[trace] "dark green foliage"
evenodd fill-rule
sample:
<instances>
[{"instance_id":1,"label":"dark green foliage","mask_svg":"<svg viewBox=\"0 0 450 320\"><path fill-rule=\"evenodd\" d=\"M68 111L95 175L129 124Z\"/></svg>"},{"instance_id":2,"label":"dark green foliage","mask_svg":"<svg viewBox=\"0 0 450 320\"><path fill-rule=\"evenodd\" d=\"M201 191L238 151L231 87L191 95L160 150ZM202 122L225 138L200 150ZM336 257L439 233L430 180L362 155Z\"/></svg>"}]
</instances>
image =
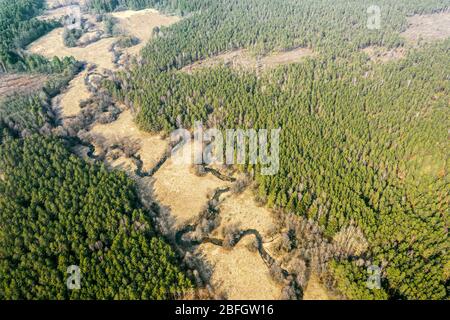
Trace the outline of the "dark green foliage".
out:
<instances>
[{"instance_id":1,"label":"dark green foliage","mask_svg":"<svg viewBox=\"0 0 450 320\"><path fill-rule=\"evenodd\" d=\"M386 300L389 296L383 288L378 289L369 289L367 286L367 274L362 273L353 263L345 262L339 264L333 261L330 265L336 282L336 289L341 292L345 292L347 298L353 300Z\"/></svg>"},{"instance_id":2,"label":"dark green foliage","mask_svg":"<svg viewBox=\"0 0 450 320\"><path fill-rule=\"evenodd\" d=\"M290 0L280 1L258 0L224 0L206 1L195 1L190 10L195 11L200 7L201 9L170 28L162 28L160 36L146 47L144 56L149 64L161 70L182 67L194 61L236 48L249 48L257 54L263 54L276 48L280 49L300 47L311 47L318 52L334 57L339 56L347 57L351 51L371 45L383 45L389 47L401 46L404 42L398 33L407 27L406 15L443 10L450 5L447 0L411 1L399 1L393 2L388 0L378 1L377 5L382 8L382 28L378 30L367 30L367 8L374 3L367 1L308 0L304 1ZM170 8L170 1L163 1L166 7ZM176 1L177 5L181 6L187 1Z\"/></svg>"},{"instance_id":3,"label":"dark green foliage","mask_svg":"<svg viewBox=\"0 0 450 320\"><path fill-rule=\"evenodd\" d=\"M1 102L0 111L0 299L165 299L177 297L192 286L177 265L178 261L171 247L154 232L151 221L139 202L133 182L125 174L116 172L110 173L102 166L88 164L70 153L63 141L38 135L37 133L50 135L56 120L50 106L50 99L60 91L80 69L80 65L72 58L48 60L38 55L23 54L20 49L33 40L48 31L52 25L33 19L43 7L44 1L13 1L0 0L0 29L1 33L0 60L0 71L30 71L50 74L43 89L28 96L13 96ZM68 290L66 283L69 276L66 269L71 265L79 265L81 272L81 290ZM65 38L75 41L79 35L72 33Z\"/></svg>"},{"instance_id":4,"label":"dark green foliage","mask_svg":"<svg viewBox=\"0 0 450 320\"><path fill-rule=\"evenodd\" d=\"M88 164L71 154L60 141L40 136L35 136L22 140L9 140L0 147L0 165L2 177L0 185L0 299L167 299L191 286L177 266L175 256L170 247L155 235L149 219L140 206L132 181L122 173L110 173L103 167ZM81 270L81 290L68 290L66 286L67 268L71 265L78 265Z\"/></svg>"},{"instance_id":5,"label":"dark green foliage","mask_svg":"<svg viewBox=\"0 0 450 320\"><path fill-rule=\"evenodd\" d=\"M51 118L49 114L49 104L46 96L42 94L36 94L29 96L19 96L11 98L3 102L0 106L0 121L4 123L9 129L19 133L36 133L47 123L51 121Z\"/></svg>"},{"instance_id":6,"label":"dark green foliage","mask_svg":"<svg viewBox=\"0 0 450 320\"><path fill-rule=\"evenodd\" d=\"M150 6L185 16L184 20L168 28L154 29L155 38L143 51L144 64L121 74L121 81L106 84L115 96L131 104L139 112L136 120L141 128L151 131L170 131L181 126L189 128L196 119L221 128L281 128L280 172L274 176L261 176L259 166L240 166L252 174L257 184L257 198L271 207L292 211L319 223L329 237L353 222L362 230L370 246L362 256L330 263L330 269L337 289L351 299L448 299L450 248L448 236L448 146L449 40L410 51L406 59L381 65L372 64L359 50L372 44L391 48L405 45L399 33L406 28L408 15L444 11L449 0L377 1L382 10L382 29L368 31L366 10L371 1L298 0L92 0L89 7L98 12L108 12L124 8L139 9ZM25 129L34 132L47 120L41 100L34 97L5 108L24 114L23 122L11 118L11 113L0 118L0 170L5 178L0 179L0 261L1 297L110 298L167 298L177 290L190 286L175 266L173 252L154 236L148 220L140 208L131 182L120 174L108 174L103 168L86 164L70 155L60 142L38 137L21 140L11 139ZM195 61L235 48L246 48L257 55L301 46L312 48L318 55L299 64L285 66L258 76L221 67L188 75L175 70ZM65 287L66 269L69 264L80 264L87 284L78 292L68 292ZM367 270L361 260L381 267L383 289L374 291L366 289ZM7 54L2 56L3 67L17 64L22 58L8 46ZM29 39L8 31L6 39ZM32 61L23 68L41 65ZM100 240L102 249L94 248Z\"/></svg>"},{"instance_id":7,"label":"dark green foliage","mask_svg":"<svg viewBox=\"0 0 450 320\"><path fill-rule=\"evenodd\" d=\"M67 29L67 27L64 31L63 36L63 42L65 46L70 47L75 47L77 44L78 39L82 36L83 32L81 29Z\"/></svg>"},{"instance_id":8,"label":"dark green foliage","mask_svg":"<svg viewBox=\"0 0 450 320\"><path fill-rule=\"evenodd\" d=\"M53 21L48 22L39 20L34 17L41 13L45 6L45 0L0 0L0 71L21 71L26 70L27 62L28 58L21 53L21 49L59 25L57 22Z\"/></svg>"},{"instance_id":9,"label":"dark green foliage","mask_svg":"<svg viewBox=\"0 0 450 320\"><path fill-rule=\"evenodd\" d=\"M2 101L0 108L0 299L167 299L180 295L192 285L177 266L177 260L170 246L155 234L148 216L143 210L137 197L133 182L123 174L108 172L104 167L88 164L71 154L62 141L32 134L40 133L49 135L56 120L50 107L50 100L79 70L80 66L73 58L55 59L31 61L28 70L51 73L43 89L28 96L14 96ZM68 290L66 283L68 277L67 268L71 265L79 265L82 274L80 290Z\"/></svg>"},{"instance_id":10,"label":"dark green foliage","mask_svg":"<svg viewBox=\"0 0 450 320\"><path fill-rule=\"evenodd\" d=\"M9 128L1 119L0 122L0 145L7 139L13 136L13 132Z\"/></svg>"},{"instance_id":11,"label":"dark green foliage","mask_svg":"<svg viewBox=\"0 0 450 320\"><path fill-rule=\"evenodd\" d=\"M131 47L138 44L139 43L139 39L135 37L131 36L123 36L117 41L117 45L121 48L126 48Z\"/></svg>"},{"instance_id":12,"label":"dark green foliage","mask_svg":"<svg viewBox=\"0 0 450 320\"><path fill-rule=\"evenodd\" d=\"M208 8L213 4L215 0L90 0L88 3L88 7L92 10L98 13L117 11L123 9L128 9L139 10L150 7L156 8L158 9L175 13L179 15L183 15L190 12Z\"/></svg>"}]
</instances>

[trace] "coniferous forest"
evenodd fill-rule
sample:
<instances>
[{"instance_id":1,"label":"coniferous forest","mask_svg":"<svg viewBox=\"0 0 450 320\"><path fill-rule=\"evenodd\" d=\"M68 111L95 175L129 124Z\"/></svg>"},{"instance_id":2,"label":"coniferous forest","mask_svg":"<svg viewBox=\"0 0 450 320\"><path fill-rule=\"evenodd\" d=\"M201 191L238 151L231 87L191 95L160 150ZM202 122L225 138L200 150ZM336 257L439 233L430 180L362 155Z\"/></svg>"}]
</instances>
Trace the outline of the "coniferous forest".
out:
<instances>
[{"instance_id":1,"label":"coniferous forest","mask_svg":"<svg viewBox=\"0 0 450 320\"><path fill-rule=\"evenodd\" d=\"M381 29L367 30L367 9L371 1L314 0L92 0L87 2L89 10L100 13L129 9L156 8L166 13L182 16L183 20L171 26L159 28L130 68L118 72L103 84L111 96L136 111L135 121L142 130L168 134L176 128L192 128L194 121L201 121L208 127L254 129L281 128L280 169L276 175L263 176L258 164L239 165L238 169L249 174L256 184L255 199L267 207L306 218L318 224L329 239L350 225L356 225L367 239L368 247L362 254L331 261L328 266L336 290L348 299L448 299L450 290L450 242L448 236L450 191L449 170L449 147L450 39L410 45L400 34L408 28L407 16L445 12L450 6L449 0L381 0ZM22 48L57 26L57 22L45 22L35 18L45 5L43 0L0 0L0 72L43 72L52 75L52 79L41 92L0 102L0 299L171 299L193 287L174 250L157 231L138 197L134 182L121 172L107 170L103 165L85 162L71 152L71 138L53 136L52 130L57 120L50 107L50 98L80 70L80 64L72 58L48 60L39 56L23 54ZM258 72L220 65L188 73L180 71L183 67L230 50L246 49L256 58L300 47L310 49L315 53L301 62ZM404 58L384 63L375 63L361 50L370 46L408 50ZM85 278L81 290L69 291L66 286L67 265L79 265ZM367 290L367 264L379 266L382 271L381 290Z\"/></svg>"},{"instance_id":2,"label":"coniferous forest","mask_svg":"<svg viewBox=\"0 0 450 320\"><path fill-rule=\"evenodd\" d=\"M42 12L46 4L45 0L20 0L16 1L4 0L0 0L0 71L6 72L17 71L39 71L35 69L46 62L44 58L40 56L26 53L22 51L26 46L60 24L55 21L43 21L36 18Z\"/></svg>"},{"instance_id":3,"label":"coniferous forest","mask_svg":"<svg viewBox=\"0 0 450 320\"><path fill-rule=\"evenodd\" d=\"M5 138L0 149L2 173L5 177L0 186L1 197L0 202L2 231L0 236L1 258L1 295L4 299L167 299L181 293L191 285L177 266L175 256L171 248L155 234L150 221L140 206L131 180L123 173L110 173L103 167L87 164L69 152L63 142L40 136L33 136L22 140ZM67 269L69 265L78 265L82 271L83 283L80 290L68 290L66 285Z\"/></svg>"}]
</instances>

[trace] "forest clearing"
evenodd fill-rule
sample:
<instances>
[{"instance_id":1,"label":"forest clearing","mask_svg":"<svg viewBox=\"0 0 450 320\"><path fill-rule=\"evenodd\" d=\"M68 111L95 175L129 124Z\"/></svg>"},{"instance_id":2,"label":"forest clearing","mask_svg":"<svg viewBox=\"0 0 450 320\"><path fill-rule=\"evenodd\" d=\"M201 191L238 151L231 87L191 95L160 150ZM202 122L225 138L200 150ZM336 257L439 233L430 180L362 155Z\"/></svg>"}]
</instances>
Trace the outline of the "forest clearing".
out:
<instances>
[{"instance_id":1,"label":"forest clearing","mask_svg":"<svg viewBox=\"0 0 450 320\"><path fill-rule=\"evenodd\" d=\"M296 49L271 53L264 56L256 56L245 49L239 49L217 55L194 63L186 66L181 69L182 72L190 73L202 69L222 65L229 66L238 70L255 71L265 71L283 65L300 62L307 57L315 56L312 50L307 48L298 48Z\"/></svg>"},{"instance_id":2,"label":"forest clearing","mask_svg":"<svg viewBox=\"0 0 450 320\"><path fill-rule=\"evenodd\" d=\"M44 75L11 74L0 74L0 100L8 96L15 94L24 94L38 90L42 87L48 77Z\"/></svg>"},{"instance_id":3,"label":"forest clearing","mask_svg":"<svg viewBox=\"0 0 450 320\"><path fill-rule=\"evenodd\" d=\"M406 54L406 50L401 48L391 49L390 50L386 48L370 46L363 49L362 51L368 55L371 61L375 62L384 63L397 60L404 58L405 54Z\"/></svg>"},{"instance_id":4,"label":"forest clearing","mask_svg":"<svg viewBox=\"0 0 450 320\"><path fill-rule=\"evenodd\" d=\"M450 37L450 11L449 11L425 15L415 15L408 18L408 27L402 34L410 43L415 44L420 40L427 41L435 41L445 39Z\"/></svg>"},{"instance_id":5,"label":"forest clearing","mask_svg":"<svg viewBox=\"0 0 450 320\"><path fill-rule=\"evenodd\" d=\"M230 250L210 244L202 244L198 249L201 255L207 262L210 266L212 273L210 280L211 284L219 294L227 299L238 300L273 300L280 299L282 286L274 281L269 273L268 269L258 253L249 251L247 245L253 240L250 235Z\"/></svg>"}]
</instances>

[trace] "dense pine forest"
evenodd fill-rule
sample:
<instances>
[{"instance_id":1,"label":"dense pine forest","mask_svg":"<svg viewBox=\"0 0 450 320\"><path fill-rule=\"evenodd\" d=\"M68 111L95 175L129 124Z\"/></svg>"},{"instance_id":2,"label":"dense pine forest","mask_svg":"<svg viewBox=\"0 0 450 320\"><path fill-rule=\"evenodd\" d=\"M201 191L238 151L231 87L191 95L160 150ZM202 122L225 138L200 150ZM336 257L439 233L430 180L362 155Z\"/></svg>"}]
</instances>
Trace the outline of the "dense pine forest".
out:
<instances>
[{"instance_id":1,"label":"dense pine forest","mask_svg":"<svg viewBox=\"0 0 450 320\"><path fill-rule=\"evenodd\" d=\"M197 0L191 1L177 0L175 1L148 1L165 11L185 14L186 18L177 25L157 31L158 39L151 41L144 52L143 57L149 65L162 70L181 67L194 61L236 48L250 48L256 55L266 53L274 49L287 49L299 47L311 47L317 52L325 54L332 59L347 56L358 49L371 45L381 45L389 47L401 46L405 41L398 35L408 27L406 17L415 14L424 14L442 11L449 6L448 0L410 1L378 1L377 5L382 9L382 28L374 30L367 29L367 9L372 4L367 1L348 1L314 0L298 1L294 0L280 1L248 0Z\"/></svg>"},{"instance_id":2,"label":"dense pine forest","mask_svg":"<svg viewBox=\"0 0 450 320\"><path fill-rule=\"evenodd\" d=\"M36 18L42 12L46 5L45 0L19 0L15 1L5 0L0 0L0 72L15 71L40 71L35 69L40 65L46 62L42 56L26 54L23 50L27 45L59 25L57 21L43 21Z\"/></svg>"},{"instance_id":3,"label":"dense pine forest","mask_svg":"<svg viewBox=\"0 0 450 320\"><path fill-rule=\"evenodd\" d=\"M151 222L140 206L132 181L123 173L110 173L103 167L88 164L70 153L62 141L40 136L33 136L22 140L6 138L0 149L0 162L4 178L0 181L0 202L2 231L0 235L1 260L0 269L0 298L6 299L167 299L181 293L191 285L177 266L175 256L171 248L154 233ZM82 271L82 285L80 290L68 290L66 285L67 269L69 265L78 265Z\"/></svg>"},{"instance_id":4,"label":"dense pine forest","mask_svg":"<svg viewBox=\"0 0 450 320\"><path fill-rule=\"evenodd\" d=\"M261 176L258 169L250 165L241 168L254 176L258 186L256 198L269 206L298 214L318 222L329 237L351 223L356 223L370 243L370 248L360 256L330 264L330 272L334 275L337 288L349 298L445 299L449 296L449 270L448 207L449 203L448 160L449 57L450 40L410 48L405 59L384 64L373 64L360 50L372 44L391 48L407 46L400 33L407 28L406 16L444 11L449 5L449 1L379 1L382 12L382 29L369 31L366 27L368 1L251 1L157 1L158 6L170 12L183 12L187 18L174 26L155 31L157 38L148 44L138 65L132 70L122 73L120 81L108 84L113 94L139 112L136 120L143 130L169 132L178 127L190 128L195 120L223 128L282 128L280 170L276 176ZM245 48L259 56L275 50L286 50L297 47L309 47L318 54L302 63L286 66L261 75L219 67L186 74L177 70L188 64L231 49ZM382 268L384 294L366 289L367 261Z\"/></svg>"}]
</instances>

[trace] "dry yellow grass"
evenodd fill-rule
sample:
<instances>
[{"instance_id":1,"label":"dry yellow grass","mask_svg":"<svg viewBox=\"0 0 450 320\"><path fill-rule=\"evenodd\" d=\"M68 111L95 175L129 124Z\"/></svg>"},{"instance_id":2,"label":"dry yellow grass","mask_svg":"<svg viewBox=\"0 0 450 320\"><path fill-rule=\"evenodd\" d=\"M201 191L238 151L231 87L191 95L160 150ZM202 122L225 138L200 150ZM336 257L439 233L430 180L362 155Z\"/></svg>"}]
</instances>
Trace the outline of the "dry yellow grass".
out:
<instances>
[{"instance_id":1,"label":"dry yellow grass","mask_svg":"<svg viewBox=\"0 0 450 320\"><path fill-rule=\"evenodd\" d=\"M143 170L147 171L154 167L164 154L168 147L168 141L162 139L160 136L144 132L139 129L133 120L133 116L130 110L124 110L116 121L108 124L96 124L91 131L92 133L99 134L106 138L111 143L127 138L138 142L141 147L138 154L143 162Z\"/></svg>"},{"instance_id":2,"label":"dry yellow grass","mask_svg":"<svg viewBox=\"0 0 450 320\"><path fill-rule=\"evenodd\" d=\"M132 35L140 40L140 44L124 50L129 54L138 54L139 52L151 38L154 27L159 26L168 26L179 21L181 19L176 16L168 16L161 14L156 10L152 9L143 9L145 10L135 11L129 10L112 13L113 16L119 20L119 25L125 33Z\"/></svg>"},{"instance_id":3,"label":"dry yellow grass","mask_svg":"<svg viewBox=\"0 0 450 320\"><path fill-rule=\"evenodd\" d=\"M311 49L303 48L298 48L296 49L284 52L279 52L266 56L262 58L260 63L263 65L263 69L267 69L276 67L281 65L300 62L306 57L315 55Z\"/></svg>"},{"instance_id":4,"label":"dry yellow grass","mask_svg":"<svg viewBox=\"0 0 450 320\"><path fill-rule=\"evenodd\" d=\"M77 115L81 111L80 104L81 101L90 97L90 93L85 85L84 80L88 72L84 71L79 74L73 79L70 82L68 87L61 95L57 96L55 104L60 107L60 113L63 118Z\"/></svg>"},{"instance_id":5,"label":"dry yellow grass","mask_svg":"<svg viewBox=\"0 0 450 320\"><path fill-rule=\"evenodd\" d=\"M303 295L303 300L334 300L334 298L320 282L320 281L317 275L313 273L311 275L306 288Z\"/></svg>"},{"instance_id":6,"label":"dry yellow grass","mask_svg":"<svg viewBox=\"0 0 450 320\"><path fill-rule=\"evenodd\" d=\"M28 47L28 50L33 53L40 54L51 59L54 56L62 57L67 56L72 56L78 60L92 63L101 68L108 69L114 69L113 56L109 50L111 46L116 40L113 38L109 38L103 39L88 45L85 47L77 47L69 48L64 45L62 36L64 31L64 28L57 28L34 42Z\"/></svg>"},{"instance_id":7,"label":"dry yellow grass","mask_svg":"<svg viewBox=\"0 0 450 320\"><path fill-rule=\"evenodd\" d=\"M282 52L276 52L266 56L258 58L251 55L247 49L240 49L228 52L226 52L210 58L196 62L181 69L182 72L190 73L199 69L212 67L220 65L226 65L236 69L251 71L254 70L267 70L281 65L301 62L306 57L314 55L312 50L305 48L298 48L293 50Z\"/></svg>"},{"instance_id":8,"label":"dry yellow grass","mask_svg":"<svg viewBox=\"0 0 450 320\"><path fill-rule=\"evenodd\" d=\"M398 48L392 49L390 50L384 47L371 46L363 49L362 51L368 55L372 62L379 62L383 63L395 60L398 60L402 58L406 55L406 50L402 48Z\"/></svg>"},{"instance_id":9,"label":"dry yellow grass","mask_svg":"<svg viewBox=\"0 0 450 320\"><path fill-rule=\"evenodd\" d=\"M200 69L213 67L220 65L228 65L234 68L239 69L250 70L256 68L256 60L249 55L248 51L243 49L234 50L235 51L226 52L210 58L198 61L181 69L182 72L190 73Z\"/></svg>"},{"instance_id":10,"label":"dry yellow grass","mask_svg":"<svg viewBox=\"0 0 450 320\"><path fill-rule=\"evenodd\" d=\"M182 155L178 154L166 162L153 177L136 178L143 201L148 205L155 199L174 221L174 230L198 216L215 189L231 185L209 174L203 177L198 177L193 173L189 162L179 163ZM226 294L228 299L279 299L281 292L281 286L273 281L264 262L258 253L250 252L245 245L254 238L249 235L230 251L210 244L199 246L206 260L215 267L211 281L213 286ZM150 170L161 158L168 147L168 141L163 140L158 136L140 131L135 124L130 110L125 110L115 122L103 125L99 123L92 128L92 133L101 135L111 143L127 138L133 141L138 141L141 147L138 153L143 162L143 170ZM83 48L67 48L63 45L62 36L63 28L53 31L30 45L29 50L48 57L72 55L79 60L95 64L103 69L114 69L110 47L117 40L113 38L100 40ZM253 228L259 230L263 237L273 222L269 211L256 205L250 192L248 191L240 195L230 197L221 205L222 217L222 226L232 223L238 223L241 228L248 229ZM113 14L119 21L120 27L127 33L141 39L140 45L124 50L129 54L136 54L151 37L154 26L171 25L181 18L160 15L157 11L149 9L138 12L132 11L117 12ZM71 81L68 90L60 97L61 114L65 117L76 115L80 110L78 102L90 96L84 84L84 72ZM295 61L305 55L303 51L299 51L262 58L264 68ZM132 160L122 156L117 159L106 158L109 167L130 172L137 168ZM240 51L231 53L231 57L227 57L244 67L257 68L257 60ZM182 150L190 148L191 144L186 144ZM52 12L55 16L65 10Z\"/></svg>"},{"instance_id":11,"label":"dry yellow grass","mask_svg":"<svg viewBox=\"0 0 450 320\"><path fill-rule=\"evenodd\" d=\"M49 58L56 56L60 57L69 56L73 56L78 60L95 64L100 68L113 70L116 67L113 62L113 55L110 49L113 44L118 39L113 37L99 40L84 47L77 47L69 48L64 45L62 36L64 31L64 28L57 28L34 42L28 48L29 52L40 54ZM180 20L180 18L175 16L168 16L158 13L158 11L150 9L145 10L137 11L128 10L121 12L113 13L113 16L117 18L119 25L125 33L135 36L140 40L139 44L123 51L129 54L138 54L141 49L151 37L154 26L168 26ZM66 7L50 11L46 16L60 17L68 11ZM94 21L93 16L88 14L82 16L92 22ZM96 28L101 29L100 24Z\"/></svg>"},{"instance_id":12,"label":"dry yellow grass","mask_svg":"<svg viewBox=\"0 0 450 320\"><path fill-rule=\"evenodd\" d=\"M210 244L202 244L198 249L202 254L203 258L211 265L213 272L210 280L211 284L217 292L225 294L227 299L244 300L271 300L280 299L282 287L272 279L268 269L261 257L257 252L253 253L246 248L246 244L253 239L250 235L240 241L232 250L226 250L221 247Z\"/></svg>"},{"instance_id":13,"label":"dry yellow grass","mask_svg":"<svg viewBox=\"0 0 450 320\"><path fill-rule=\"evenodd\" d=\"M237 224L238 227L243 230L250 229L254 229L258 230L263 238L266 236L275 223L271 212L265 207L258 206L251 191L247 190L241 194L228 196L222 203L219 208L220 209L221 223L219 230L230 224Z\"/></svg>"},{"instance_id":14,"label":"dry yellow grass","mask_svg":"<svg viewBox=\"0 0 450 320\"><path fill-rule=\"evenodd\" d=\"M155 180L154 184L155 198L169 212L175 223L175 228L182 226L191 220L197 217L209 199L208 199L217 188L222 188L230 184L209 174L203 177L196 176L191 169L191 161L187 160L189 156L189 151L193 143L188 143L183 146L181 152L168 159L165 163L154 176ZM185 161L180 161L183 156L183 152L186 156Z\"/></svg>"},{"instance_id":15,"label":"dry yellow grass","mask_svg":"<svg viewBox=\"0 0 450 320\"><path fill-rule=\"evenodd\" d=\"M445 39L450 37L450 11L440 13L436 14L422 15L416 15L408 18L409 27L402 34L409 42L415 43L421 38L425 40L432 40L430 41Z\"/></svg>"},{"instance_id":16,"label":"dry yellow grass","mask_svg":"<svg viewBox=\"0 0 450 320\"><path fill-rule=\"evenodd\" d=\"M122 156L115 160L111 161L107 161L108 166L113 169L115 170L119 170L124 171L130 174L136 170L137 168L132 159Z\"/></svg>"}]
</instances>

